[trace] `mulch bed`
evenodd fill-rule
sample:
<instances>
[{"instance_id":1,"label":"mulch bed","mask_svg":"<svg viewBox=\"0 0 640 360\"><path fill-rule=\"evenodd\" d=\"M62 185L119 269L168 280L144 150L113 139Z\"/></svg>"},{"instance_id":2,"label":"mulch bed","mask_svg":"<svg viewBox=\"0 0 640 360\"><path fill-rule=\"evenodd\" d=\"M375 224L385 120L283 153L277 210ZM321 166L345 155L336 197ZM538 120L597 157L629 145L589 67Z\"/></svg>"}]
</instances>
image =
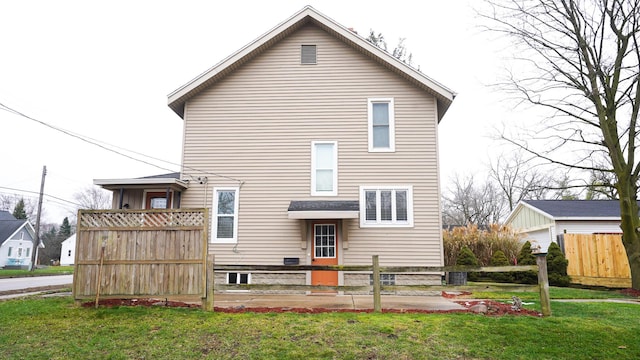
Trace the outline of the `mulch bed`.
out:
<instances>
[{"instance_id":1,"label":"mulch bed","mask_svg":"<svg viewBox=\"0 0 640 360\"><path fill-rule=\"evenodd\" d=\"M417 313L421 314L436 313L475 313L479 306L487 309L481 314L493 316L514 315L520 315L538 317L542 315L539 312L524 308L517 310L512 308L512 304L499 302L490 300L472 300L466 301L462 299L454 301L466 308L463 310L445 310L439 311L415 309L382 309L382 313ZM249 312L258 313L301 313L310 314L339 312L362 313L371 313L374 309L345 309L311 308L267 307L251 307L237 306L235 307L215 307L213 311L228 313L245 313ZM103 299L99 301L99 305L105 307L128 306L155 306L189 308L201 308L200 304L145 298L139 298L137 299ZM450 293L442 291L442 296L451 299L472 295L470 292L460 292ZM640 291L633 289L623 289L619 293L634 297L640 297ZM95 307L95 301L89 301L82 304L85 307Z\"/></svg>"},{"instance_id":2,"label":"mulch bed","mask_svg":"<svg viewBox=\"0 0 640 360\"><path fill-rule=\"evenodd\" d=\"M638 290L629 288L627 289L620 290L621 293L628 296L636 297L640 297L640 290Z\"/></svg>"}]
</instances>

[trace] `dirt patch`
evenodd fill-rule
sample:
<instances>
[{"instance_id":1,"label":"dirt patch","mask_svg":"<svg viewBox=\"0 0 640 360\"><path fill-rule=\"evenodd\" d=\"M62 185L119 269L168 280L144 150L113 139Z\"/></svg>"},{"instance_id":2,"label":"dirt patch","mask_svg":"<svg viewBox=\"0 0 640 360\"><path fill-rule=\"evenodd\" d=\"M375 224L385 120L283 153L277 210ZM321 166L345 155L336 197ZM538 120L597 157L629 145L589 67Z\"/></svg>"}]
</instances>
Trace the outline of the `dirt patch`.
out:
<instances>
[{"instance_id":1,"label":"dirt patch","mask_svg":"<svg viewBox=\"0 0 640 360\"><path fill-rule=\"evenodd\" d=\"M526 309L514 310L511 305L498 302L484 300L486 301L455 301L466 309L454 310L432 310L410 309L382 309L382 313L417 313L421 314L438 313L474 313L478 305L486 306L486 310L481 313L485 315L495 316L508 315L541 316L541 314L535 311ZM228 313L300 313L309 314L332 313L372 313L374 309L341 309L319 308L301 308L279 307L244 307L243 305L234 307L215 307L213 311ZM139 299L103 299L99 301L99 306L107 307L124 306L155 306L189 308L201 308L200 304L189 303L156 299L141 298ZM95 307L95 301L89 301L82 304L83 307Z\"/></svg>"}]
</instances>

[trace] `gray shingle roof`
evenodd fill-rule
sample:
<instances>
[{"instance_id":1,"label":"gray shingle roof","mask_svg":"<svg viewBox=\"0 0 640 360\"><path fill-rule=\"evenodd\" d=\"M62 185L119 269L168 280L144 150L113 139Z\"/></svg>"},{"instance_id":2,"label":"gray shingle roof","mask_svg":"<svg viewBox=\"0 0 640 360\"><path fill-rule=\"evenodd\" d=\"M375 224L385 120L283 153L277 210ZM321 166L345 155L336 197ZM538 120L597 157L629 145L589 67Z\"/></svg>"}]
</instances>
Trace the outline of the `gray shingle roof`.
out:
<instances>
[{"instance_id":1,"label":"gray shingle roof","mask_svg":"<svg viewBox=\"0 0 640 360\"><path fill-rule=\"evenodd\" d=\"M2 210L4 211L0 211L0 220L16 220L16 218L10 212L6 211Z\"/></svg>"},{"instance_id":2,"label":"gray shingle roof","mask_svg":"<svg viewBox=\"0 0 640 360\"><path fill-rule=\"evenodd\" d=\"M21 227L25 224L26 220L16 220L15 218L12 220L0 220L0 245L4 242Z\"/></svg>"},{"instance_id":3,"label":"gray shingle roof","mask_svg":"<svg viewBox=\"0 0 640 360\"><path fill-rule=\"evenodd\" d=\"M175 172L171 173L161 174L157 175L140 177L139 179L144 179L163 178L171 178L180 179L181 173L179 172Z\"/></svg>"},{"instance_id":4,"label":"gray shingle roof","mask_svg":"<svg viewBox=\"0 0 640 360\"><path fill-rule=\"evenodd\" d=\"M359 211L359 201L355 201L341 200L331 201L318 200L314 201L291 201L288 211Z\"/></svg>"},{"instance_id":5,"label":"gray shingle roof","mask_svg":"<svg viewBox=\"0 0 640 360\"><path fill-rule=\"evenodd\" d=\"M527 200L522 201L556 218L561 217L592 218L603 217L611 218L620 217L620 206L618 200Z\"/></svg>"}]
</instances>

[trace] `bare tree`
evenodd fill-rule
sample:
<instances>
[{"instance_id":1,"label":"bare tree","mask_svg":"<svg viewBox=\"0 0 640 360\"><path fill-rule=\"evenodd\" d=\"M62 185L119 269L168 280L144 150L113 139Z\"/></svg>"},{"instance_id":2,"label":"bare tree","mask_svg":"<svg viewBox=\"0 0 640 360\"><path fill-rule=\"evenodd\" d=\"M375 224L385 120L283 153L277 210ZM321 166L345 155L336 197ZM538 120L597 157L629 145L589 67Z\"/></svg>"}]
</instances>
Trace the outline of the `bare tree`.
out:
<instances>
[{"instance_id":1,"label":"bare tree","mask_svg":"<svg viewBox=\"0 0 640 360\"><path fill-rule=\"evenodd\" d=\"M553 177L539 168L538 164L534 163L532 158L525 158L523 151L516 151L508 155L503 154L498 156L496 160L490 162L490 175L502 193L508 206L509 211L512 211L519 202L526 199L533 200L544 199L552 186L553 181Z\"/></svg>"},{"instance_id":2,"label":"bare tree","mask_svg":"<svg viewBox=\"0 0 640 360\"><path fill-rule=\"evenodd\" d=\"M107 209L111 208L112 202L112 196L111 192L105 190L99 187L95 186L89 186L77 192L73 195L75 201L79 204L81 209Z\"/></svg>"},{"instance_id":3,"label":"bare tree","mask_svg":"<svg viewBox=\"0 0 640 360\"><path fill-rule=\"evenodd\" d=\"M485 228L492 224L497 223L506 215L506 207L502 197L498 190L491 182L477 183L472 175L462 179L457 175L451 182L451 187L443 197L443 207L442 212L443 220L443 224L449 226L465 226L469 224L474 224Z\"/></svg>"},{"instance_id":4,"label":"bare tree","mask_svg":"<svg viewBox=\"0 0 640 360\"><path fill-rule=\"evenodd\" d=\"M413 58L412 53L408 53L404 42L407 38L399 38L398 43L391 53L392 56L410 66L413 66ZM387 43L382 33L377 33L371 28L369 34L365 39L374 45L386 51L387 51Z\"/></svg>"},{"instance_id":5,"label":"bare tree","mask_svg":"<svg viewBox=\"0 0 640 360\"><path fill-rule=\"evenodd\" d=\"M614 183L620 202L623 243L629 260L633 289L640 289L640 222L637 199L640 166L637 158L638 116L640 109L640 47L640 2L631 0L537 0L533 1L509 0L487 0L491 10L482 14L489 22L488 29L505 35L512 40L518 72L510 74L504 86L525 102L549 111L548 116L530 127L532 131L528 140L505 135L506 140L549 162L571 168L587 171L604 170L592 167L590 158L602 156L608 159L610 168L605 170L613 174Z\"/></svg>"},{"instance_id":6,"label":"bare tree","mask_svg":"<svg viewBox=\"0 0 640 360\"><path fill-rule=\"evenodd\" d=\"M22 200L24 201L24 210L26 214L27 218L31 223L35 222L37 211L37 200L26 198L20 195L14 194L0 194L0 210L3 210L12 212L17 204ZM43 211L44 214L44 208Z\"/></svg>"}]
</instances>

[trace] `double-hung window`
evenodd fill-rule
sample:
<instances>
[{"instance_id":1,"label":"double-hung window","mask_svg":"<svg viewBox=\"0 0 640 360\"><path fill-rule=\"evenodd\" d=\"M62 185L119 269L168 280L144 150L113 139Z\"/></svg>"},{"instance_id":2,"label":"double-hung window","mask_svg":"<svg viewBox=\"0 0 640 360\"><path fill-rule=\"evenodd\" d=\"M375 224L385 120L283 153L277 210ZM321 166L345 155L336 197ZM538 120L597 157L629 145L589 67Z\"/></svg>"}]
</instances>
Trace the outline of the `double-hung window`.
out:
<instances>
[{"instance_id":1,"label":"double-hung window","mask_svg":"<svg viewBox=\"0 0 640 360\"><path fill-rule=\"evenodd\" d=\"M361 227L413 227L413 195L411 186L360 186L360 223Z\"/></svg>"},{"instance_id":2,"label":"double-hung window","mask_svg":"<svg viewBox=\"0 0 640 360\"><path fill-rule=\"evenodd\" d=\"M238 203L239 187L231 187L229 188L214 188L214 200L213 209L215 209L215 217L213 220L213 242L222 243L237 243L238 217Z\"/></svg>"},{"instance_id":3,"label":"double-hung window","mask_svg":"<svg viewBox=\"0 0 640 360\"><path fill-rule=\"evenodd\" d=\"M311 150L312 154L311 195L318 196L337 196L337 154L338 150L336 141L313 141Z\"/></svg>"},{"instance_id":4,"label":"double-hung window","mask_svg":"<svg viewBox=\"0 0 640 360\"><path fill-rule=\"evenodd\" d=\"M395 152L395 129L394 102L393 98L370 98L368 101L368 140L370 152Z\"/></svg>"}]
</instances>

